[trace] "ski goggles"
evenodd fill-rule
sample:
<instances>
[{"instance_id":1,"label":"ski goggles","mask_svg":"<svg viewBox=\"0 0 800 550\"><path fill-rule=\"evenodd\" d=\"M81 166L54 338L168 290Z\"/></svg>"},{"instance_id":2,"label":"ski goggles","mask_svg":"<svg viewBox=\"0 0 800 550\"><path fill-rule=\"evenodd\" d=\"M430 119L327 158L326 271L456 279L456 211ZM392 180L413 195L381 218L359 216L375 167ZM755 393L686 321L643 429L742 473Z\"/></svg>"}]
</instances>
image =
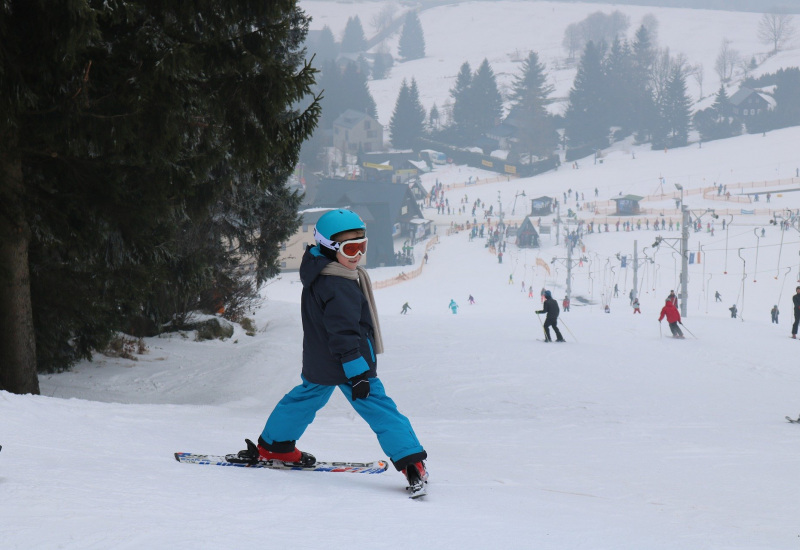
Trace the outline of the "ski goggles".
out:
<instances>
[{"instance_id":1,"label":"ski goggles","mask_svg":"<svg viewBox=\"0 0 800 550\"><path fill-rule=\"evenodd\" d=\"M367 238L354 239L341 242L333 241L324 237L315 227L314 232L314 237L317 242L329 249L341 252L344 257L351 259L355 258L359 253L365 256L367 249Z\"/></svg>"},{"instance_id":2,"label":"ski goggles","mask_svg":"<svg viewBox=\"0 0 800 550\"><path fill-rule=\"evenodd\" d=\"M345 257L351 259L355 258L358 254L365 255L367 251L367 242L368 240L365 236L364 238L349 240L339 243L338 251Z\"/></svg>"}]
</instances>

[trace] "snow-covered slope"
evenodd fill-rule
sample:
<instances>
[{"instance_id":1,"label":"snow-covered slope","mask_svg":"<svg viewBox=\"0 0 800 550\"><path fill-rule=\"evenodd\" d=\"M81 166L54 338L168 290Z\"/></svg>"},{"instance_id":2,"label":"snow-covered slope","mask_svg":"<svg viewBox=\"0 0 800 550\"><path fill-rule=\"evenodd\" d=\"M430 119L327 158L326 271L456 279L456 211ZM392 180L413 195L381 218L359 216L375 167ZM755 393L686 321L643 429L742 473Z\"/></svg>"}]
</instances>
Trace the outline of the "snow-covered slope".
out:
<instances>
[{"instance_id":1,"label":"snow-covered slope","mask_svg":"<svg viewBox=\"0 0 800 550\"><path fill-rule=\"evenodd\" d=\"M406 499L403 477L392 470L377 477L216 468L177 464L173 451L223 453L240 449L245 437L257 438L272 407L300 378L301 336L297 274L286 274L265 287L265 306L254 314L259 331L251 338L239 329L231 340L198 343L180 336L148 339L149 353L134 361L99 356L67 373L41 377L42 396L0 395L0 547L14 549L290 547L301 549L489 548L552 549L796 548L798 534L795 510L798 427L782 419L800 414L798 341L789 339L792 295L800 272L800 234L795 228L782 233L768 220L800 207L797 151L800 128L662 152L623 144L597 164L588 159L535 178L460 186L466 181L496 176L461 167L439 167L424 180L452 186L445 195L452 207L479 198L518 222L529 198L578 190L591 202L598 188L598 222L608 200L622 193L642 195L648 219L677 219L674 182L684 185L686 205L709 222L708 208L720 214L713 233L691 233L689 243L703 260L689 266L687 340L672 340L656 318L669 290L676 289L680 263L667 244L652 248L655 236L677 239L679 232L617 231L609 215L610 231L584 236L586 261L573 271L573 295L589 302L561 315L566 345L540 343L538 290L545 286L563 298L565 279L565 248L544 234L542 249L520 250L509 244L501 265L480 240L447 229L473 217L424 211L437 222L438 241L419 277L376 291L386 347L378 368L387 391L410 418L429 454L430 489L424 502ZM373 435L341 395L335 395L298 444L322 459L384 459ZM626 297L633 283L632 267L622 268L616 254L631 256L635 240L641 257L654 258L637 272L643 315L633 315ZM467 21L480 16L481 3L469 2L445 8ZM702 192L716 182L729 186L733 200L724 202ZM755 190L771 191L771 202L735 202ZM389 279L409 267L373 270L373 282ZM770 324L769 309L779 304L780 324ZM727 309L736 302L744 319L731 319ZM461 306L456 316L446 308L451 297ZM413 307L407 316L398 313L406 300ZM464 56L454 43L454 66Z\"/></svg>"}]
</instances>

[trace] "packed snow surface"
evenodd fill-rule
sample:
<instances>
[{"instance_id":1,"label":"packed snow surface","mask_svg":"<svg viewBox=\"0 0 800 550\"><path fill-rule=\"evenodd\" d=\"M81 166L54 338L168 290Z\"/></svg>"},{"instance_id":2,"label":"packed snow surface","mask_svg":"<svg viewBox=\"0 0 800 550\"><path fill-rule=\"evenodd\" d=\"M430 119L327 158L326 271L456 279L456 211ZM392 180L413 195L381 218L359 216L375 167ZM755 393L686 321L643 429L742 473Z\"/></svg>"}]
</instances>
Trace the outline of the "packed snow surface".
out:
<instances>
[{"instance_id":1,"label":"packed snow surface","mask_svg":"<svg viewBox=\"0 0 800 550\"><path fill-rule=\"evenodd\" d=\"M797 455L800 427L783 419L800 414L800 343L789 338L794 290L800 273L800 232L770 225L800 208L799 128L662 151L626 144L607 152L601 164L590 158L531 179L497 179L495 174L456 166L436 167L423 184L443 183L452 214L424 211L437 225L437 242L422 265L425 241L417 245L416 266L372 269L375 283L422 268L420 275L376 291L386 351L379 359L379 374L392 398L410 419L429 455L429 496L417 502L406 498L404 478L392 469L381 475L326 474L183 465L172 459L176 450L222 454L243 448L243 438L257 438L272 407L299 379L301 357L300 286L296 273L287 273L264 287L264 305L252 314L259 331L251 338L240 328L226 341L195 342L192 334L147 339L148 352L135 361L99 355L68 373L40 377L42 396L0 394L0 548L168 548L429 549L796 549L800 535L797 513ZM508 243L502 264L481 239L450 228L474 219L470 209L477 198L503 212L508 223L520 223L535 196L562 197L570 189L566 207L576 209L575 192L584 195L577 217L610 227L584 236L572 272L572 309L559 317L567 344L541 343L539 290L549 288L560 302L566 287L566 251L562 235L542 234L542 248L525 250ZM384 458L373 434L340 394L336 394L297 444L322 460L370 460ZM679 221L676 182L684 187L684 201L704 228L689 235L690 263L685 341L668 338L669 329L657 320L667 294L679 285L678 231L644 229L647 220ZM643 196L642 230L617 231L612 199L622 193ZM450 25L475 23L486 7L522 2L467 2L440 8ZM461 34L450 34L451 51L438 50L429 31L431 49L456 67L462 59ZM648 8L662 20L663 32L699 12ZM633 315L628 296L633 284L634 242L639 260L637 278L642 314ZM480 55L502 56L515 25L485 30L503 46ZM332 4L344 15L365 5L301 2L315 9ZM577 20L600 6L568 4ZM754 14L719 14L725 21L754 20ZM728 185L730 200L715 194L713 184ZM769 322L772 305L780 306L779 324ZM461 306L454 316L446 306L452 298ZM733 320L728 310L735 302L741 315ZM561 4L531 2L555 11ZM405 301L413 308L406 316L399 313ZM474 216L484 224L483 207ZM722 32L709 22L708 33ZM455 212L465 199L466 213Z\"/></svg>"}]
</instances>

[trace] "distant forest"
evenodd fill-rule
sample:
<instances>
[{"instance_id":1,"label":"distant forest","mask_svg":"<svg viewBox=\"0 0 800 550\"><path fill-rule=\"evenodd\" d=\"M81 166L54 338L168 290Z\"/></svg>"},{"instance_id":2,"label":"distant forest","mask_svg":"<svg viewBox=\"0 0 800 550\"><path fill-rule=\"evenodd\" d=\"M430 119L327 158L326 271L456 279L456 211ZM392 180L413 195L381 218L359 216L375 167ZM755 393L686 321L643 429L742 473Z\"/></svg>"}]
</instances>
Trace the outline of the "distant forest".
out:
<instances>
[{"instance_id":1,"label":"distant forest","mask_svg":"<svg viewBox=\"0 0 800 550\"><path fill-rule=\"evenodd\" d=\"M729 11L745 11L762 13L775 10L781 10L787 13L800 14L800 0L674 0L559 0L565 2L579 2L603 4L651 6L677 8L711 9ZM420 3L425 9L445 4L458 3L454 0L421 0Z\"/></svg>"},{"instance_id":2,"label":"distant forest","mask_svg":"<svg viewBox=\"0 0 800 550\"><path fill-rule=\"evenodd\" d=\"M614 4L681 8L710 9L730 11L746 11L762 13L776 9L795 14L800 14L800 0L777 0L773 1L767 0L613 0ZM579 1L589 3L598 3L607 4L612 2L608 0L562 0L566 1Z\"/></svg>"}]
</instances>

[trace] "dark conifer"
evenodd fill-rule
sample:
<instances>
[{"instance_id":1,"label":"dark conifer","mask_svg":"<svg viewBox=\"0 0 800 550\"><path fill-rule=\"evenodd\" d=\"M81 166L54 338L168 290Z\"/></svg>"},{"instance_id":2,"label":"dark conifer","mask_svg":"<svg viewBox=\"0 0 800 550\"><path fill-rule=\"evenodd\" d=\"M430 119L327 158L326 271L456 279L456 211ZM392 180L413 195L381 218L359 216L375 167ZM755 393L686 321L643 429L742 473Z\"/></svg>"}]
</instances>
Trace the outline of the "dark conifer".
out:
<instances>
[{"instance_id":1,"label":"dark conifer","mask_svg":"<svg viewBox=\"0 0 800 550\"><path fill-rule=\"evenodd\" d=\"M603 94L605 83L600 54L593 42L589 42L582 54L577 74L569 94L569 99L565 117L565 130L568 143L573 147L603 148L608 146L609 125L607 114L607 107Z\"/></svg>"},{"instance_id":2,"label":"dark conifer","mask_svg":"<svg viewBox=\"0 0 800 550\"><path fill-rule=\"evenodd\" d=\"M550 97L554 89L546 80L545 68L539 61L538 54L532 51L523 62L521 73L514 77L510 98L511 107L508 119L515 128L515 141L512 152L518 157L523 155L543 157L550 154L557 144L558 138L553 120L546 108L553 101Z\"/></svg>"},{"instance_id":3,"label":"dark conifer","mask_svg":"<svg viewBox=\"0 0 800 550\"><path fill-rule=\"evenodd\" d=\"M410 11L406 16L399 40L399 56L405 60L422 59L425 55L425 41L422 27L418 16L416 12Z\"/></svg>"},{"instance_id":4,"label":"dark conifer","mask_svg":"<svg viewBox=\"0 0 800 550\"><path fill-rule=\"evenodd\" d=\"M362 25L358 16L356 16L348 18L341 42L341 51L344 53L357 53L366 50L366 39Z\"/></svg>"},{"instance_id":5,"label":"dark conifer","mask_svg":"<svg viewBox=\"0 0 800 550\"><path fill-rule=\"evenodd\" d=\"M252 256L259 281L277 272L277 248L297 228L299 196L285 188L301 144L315 126L319 106L307 98L315 72L303 64L302 44L309 21L293 2L195 2L191 11L173 0L156 5L110 2L20 3L17 9L0 11L4 55L0 57L0 135L4 144L0 164L0 264L10 268L0 287L0 390L35 393L35 362L43 370L61 370L103 344L115 330L145 333L200 303L198 298L224 280L233 282L240 258ZM33 295L32 307L16 297L23 291ZM219 304L225 305L225 288L219 288Z\"/></svg>"}]
</instances>

